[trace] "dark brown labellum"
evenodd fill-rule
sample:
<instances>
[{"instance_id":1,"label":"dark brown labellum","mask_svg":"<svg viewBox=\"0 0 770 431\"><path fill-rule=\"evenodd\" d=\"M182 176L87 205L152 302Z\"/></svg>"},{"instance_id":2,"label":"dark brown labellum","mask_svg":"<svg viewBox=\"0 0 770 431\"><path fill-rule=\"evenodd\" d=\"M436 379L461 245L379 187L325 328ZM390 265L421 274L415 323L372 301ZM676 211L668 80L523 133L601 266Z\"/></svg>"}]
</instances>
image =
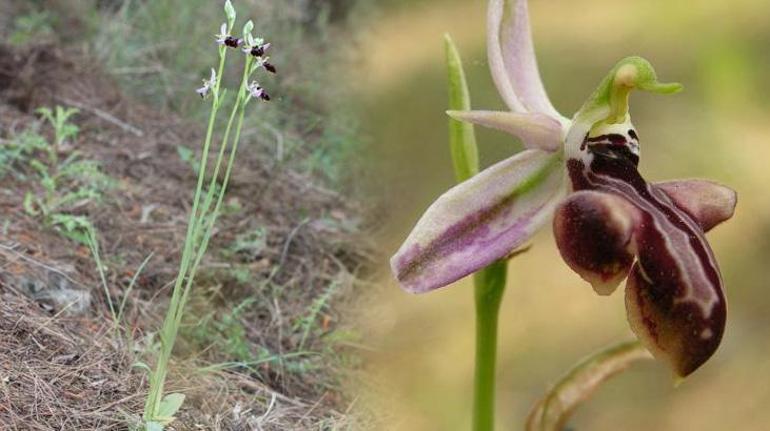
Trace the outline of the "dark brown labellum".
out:
<instances>
[{"instance_id":1,"label":"dark brown labellum","mask_svg":"<svg viewBox=\"0 0 770 431\"><path fill-rule=\"evenodd\" d=\"M587 139L584 145L587 158L567 160L568 171L575 194L558 210L555 220L556 241L566 261L602 293L608 294L628 271L635 254L636 260L626 284L626 304L630 325L645 345L656 357L669 361L679 376L686 376L703 364L717 349L724 330L726 310L721 274L703 230L713 225L715 220L730 215L732 211L713 211L708 205L709 198L699 204L690 201L705 193L681 198L682 191L667 194L665 189L648 183L637 171L638 157L623 136L611 134ZM715 192L707 196L716 197L734 206L734 194ZM677 205L674 200L687 202L689 206Z\"/></svg>"},{"instance_id":2,"label":"dark brown labellum","mask_svg":"<svg viewBox=\"0 0 770 431\"><path fill-rule=\"evenodd\" d=\"M234 36L227 36L224 41L224 45L231 48L236 48L241 45L242 42L241 39L233 37Z\"/></svg>"}]
</instances>

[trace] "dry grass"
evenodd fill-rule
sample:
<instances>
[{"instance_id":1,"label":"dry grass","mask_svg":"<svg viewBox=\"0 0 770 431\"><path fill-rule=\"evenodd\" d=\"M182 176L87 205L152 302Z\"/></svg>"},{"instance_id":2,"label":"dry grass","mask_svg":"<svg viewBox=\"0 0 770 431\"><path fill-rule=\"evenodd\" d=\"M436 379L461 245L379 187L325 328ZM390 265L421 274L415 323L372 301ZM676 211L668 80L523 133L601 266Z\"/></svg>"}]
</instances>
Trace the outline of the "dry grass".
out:
<instances>
[{"instance_id":1,"label":"dry grass","mask_svg":"<svg viewBox=\"0 0 770 431\"><path fill-rule=\"evenodd\" d=\"M117 412L123 410L130 412L142 408L141 380L131 370L126 352L114 348L109 337L104 336L104 327L96 328L88 327L94 323L82 319L48 315L37 304L3 283L0 306L0 417L5 429L21 430L82 429L125 429L125 421ZM0 253L0 262L15 263L15 257L7 251Z\"/></svg>"}]
</instances>

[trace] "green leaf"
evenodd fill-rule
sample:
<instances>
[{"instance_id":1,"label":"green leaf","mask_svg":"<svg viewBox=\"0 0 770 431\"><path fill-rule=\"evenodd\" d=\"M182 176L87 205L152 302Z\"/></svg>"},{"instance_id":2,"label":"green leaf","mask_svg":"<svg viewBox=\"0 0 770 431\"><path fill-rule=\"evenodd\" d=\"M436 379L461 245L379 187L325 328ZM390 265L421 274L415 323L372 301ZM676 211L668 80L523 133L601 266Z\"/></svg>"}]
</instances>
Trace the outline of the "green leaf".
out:
<instances>
[{"instance_id":1,"label":"green leaf","mask_svg":"<svg viewBox=\"0 0 770 431\"><path fill-rule=\"evenodd\" d=\"M52 124L54 124L55 123L55 119L53 113L53 112L50 108L46 107L41 107L36 110L36 112L42 116Z\"/></svg>"},{"instance_id":2,"label":"green leaf","mask_svg":"<svg viewBox=\"0 0 770 431\"><path fill-rule=\"evenodd\" d=\"M31 216L35 216L39 214L38 208L35 208L35 197L32 193L28 192L25 195L23 202L23 207L26 213Z\"/></svg>"},{"instance_id":3,"label":"green leaf","mask_svg":"<svg viewBox=\"0 0 770 431\"><path fill-rule=\"evenodd\" d=\"M185 399L185 395L180 393L171 393L164 396L160 403L157 413L154 419L162 425L167 425L174 421L174 416L181 407Z\"/></svg>"},{"instance_id":4,"label":"green leaf","mask_svg":"<svg viewBox=\"0 0 770 431\"><path fill-rule=\"evenodd\" d=\"M450 118L449 123L449 131L450 147L456 178L461 182L478 173L478 153L473 125ZM460 55L448 33L445 37L445 44L446 58L448 70L449 110L462 111L467 111L471 109L470 97Z\"/></svg>"},{"instance_id":5,"label":"green leaf","mask_svg":"<svg viewBox=\"0 0 770 431\"><path fill-rule=\"evenodd\" d=\"M30 166L36 171L43 177L47 177L48 175L48 167L43 163L36 159L32 159L30 162Z\"/></svg>"},{"instance_id":6,"label":"green leaf","mask_svg":"<svg viewBox=\"0 0 770 431\"><path fill-rule=\"evenodd\" d=\"M152 368L151 370L150 366L143 362L139 361L137 361L130 366L133 368L138 368L147 371L148 373L152 373Z\"/></svg>"},{"instance_id":7,"label":"green leaf","mask_svg":"<svg viewBox=\"0 0 770 431\"><path fill-rule=\"evenodd\" d=\"M93 227L90 221L85 216L75 216L70 214L60 213L56 213L51 215L50 223L57 228L62 235L68 238L85 245L89 245L89 236L93 231Z\"/></svg>"},{"instance_id":8,"label":"green leaf","mask_svg":"<svg viewBox=\"0 0 770 431\"><path fill-rule=\"evenodd\" d=\"M144 430L147 431L163 431L164 427L162 424L154 421L149 421L144 424Z\"/></svg>"},{"instance_id":9,"label":"green leaf","mask_svg":"<svg viewBox=\"0 0 770 431\"><path fill-rule=\"evenodd\" d=\"M199 161L194 151L182 145L178 145L176 148L179 156L181 160L189 165L197 176L199 169Z\"/></svg>"}]
</instances>

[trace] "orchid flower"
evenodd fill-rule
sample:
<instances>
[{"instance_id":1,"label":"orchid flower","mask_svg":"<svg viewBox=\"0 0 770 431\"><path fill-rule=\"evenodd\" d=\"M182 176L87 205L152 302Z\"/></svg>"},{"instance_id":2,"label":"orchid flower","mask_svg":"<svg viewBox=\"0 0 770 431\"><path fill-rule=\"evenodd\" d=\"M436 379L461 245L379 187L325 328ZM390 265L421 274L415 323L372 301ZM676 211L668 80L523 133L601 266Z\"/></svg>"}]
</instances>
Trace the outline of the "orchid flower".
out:
<instances>
[{"instance_id":1,"label":"orchid flower","mask_svg":"<svg viewBox=\"0 0 770 431\"><path fill-rule=\"evenodd\" d=\"M197 89L196 88L196 93L200 95L204 100L211 92L216 86L217 78L217 74L215 69L211 68L211 74L209 80L203 79L203 86Z\"/></svg>"},{"instance_id":2,"label":"orchid flower","mask_svg":"<svg viewBox=\"0 0 770 431\"><path fill-rule=\"evenodd\" d=\"M419 294L443 287L515 252L551 219L558 248L566 263L602 295L610 295L626 277L626 311L631 328L652 355L669 363L678 376L687 376L705 362L718 347L725 325L726 307L720 270L704 233L733 215L737 194L725 186L702 180L687 180L658 183L646 182L637 169L639 158L639 136L630 120L628 105L630 91L636 89L666 94L680 91L680 84L660 84L650 63L637 56L619 61L579 111L570 119L563 116L552 106L540 78L534 52L526 0L516 0L508 12L504 0L490 0L488 12L488 59L494 83L510 112L475 111L447 112L455 119L504 131L521 140L527 149L492 166L446 192L429 207L390 262L394 275L405 290Z\"/></svg>"},{"instance_id":3,"label":"orchid flower","mask_svg":"<svg viewBox=\"0 0 770 431\"><path fill-rule=\"evenodd\" d=\"M249 97L256 98L266 101L270 101L271 99L267 92L262 88L258 82L253 81L246 87L249 93Z\"/></svg>"},{"instance_id":4,"label":"orchid flower","mask_svg":"<svg viewBox=\"0 0 770 431\"><path fill-rule=\"evenodd\" d=\"M220 33L216 35L215 34L216 44L224 46L231 48L236 48L240 46L245 42L241 39L231 36L228 31L228 23L223 23L220 28Z\"/></svg>"}]
</instances>

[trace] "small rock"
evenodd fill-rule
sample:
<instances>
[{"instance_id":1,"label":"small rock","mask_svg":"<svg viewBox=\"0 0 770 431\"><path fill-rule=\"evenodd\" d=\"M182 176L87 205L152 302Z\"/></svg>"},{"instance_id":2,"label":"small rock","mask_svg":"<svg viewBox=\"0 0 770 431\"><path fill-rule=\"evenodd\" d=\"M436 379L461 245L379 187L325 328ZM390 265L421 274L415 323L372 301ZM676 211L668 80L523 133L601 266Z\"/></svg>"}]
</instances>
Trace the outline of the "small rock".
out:
<instances>
[{"instance_id":1,"label":"small rock","mask_svg":"<svg viewBox=\"0 0 770 431\"><path fill-rule=\"evenodd\" d=\"M63 310L65 314L74 315L78 315L83 314L88 311L91 303L91 295L90 291L79 288L62 275L53 271L48 271L47 274L36 277L25 275L18 276L14 283L19 290L29 297L34 300L53 313L57 313Z\"/></svg>"}]
</instances>

